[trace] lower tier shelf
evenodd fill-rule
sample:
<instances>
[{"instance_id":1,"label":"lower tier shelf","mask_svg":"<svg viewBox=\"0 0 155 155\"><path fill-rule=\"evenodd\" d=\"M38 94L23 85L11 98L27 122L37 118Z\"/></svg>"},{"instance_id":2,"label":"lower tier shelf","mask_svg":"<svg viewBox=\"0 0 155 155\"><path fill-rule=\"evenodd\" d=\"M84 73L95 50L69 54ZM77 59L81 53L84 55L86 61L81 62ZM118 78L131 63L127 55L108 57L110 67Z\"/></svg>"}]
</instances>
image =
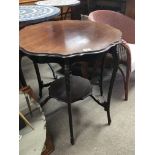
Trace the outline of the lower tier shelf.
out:
<instances>
[{"instance_id":1,"label":"lower tier shelf","mask_svg":"<svg viewBox=\"0 0 155 155\"><path fill-rule=\"evenodd\" d=\"M70 75L70 102L72 103L79 100L83 100L86 97L90 95L91 95L92 91L92 87L90 81L87 79L83 78L79 76ZM64 102L67 102L66 87L65 79L64 77L59 79L58 79L52 82L49 88L49 95L51 98L55 98Z\"/></svg>"}]
</instances>

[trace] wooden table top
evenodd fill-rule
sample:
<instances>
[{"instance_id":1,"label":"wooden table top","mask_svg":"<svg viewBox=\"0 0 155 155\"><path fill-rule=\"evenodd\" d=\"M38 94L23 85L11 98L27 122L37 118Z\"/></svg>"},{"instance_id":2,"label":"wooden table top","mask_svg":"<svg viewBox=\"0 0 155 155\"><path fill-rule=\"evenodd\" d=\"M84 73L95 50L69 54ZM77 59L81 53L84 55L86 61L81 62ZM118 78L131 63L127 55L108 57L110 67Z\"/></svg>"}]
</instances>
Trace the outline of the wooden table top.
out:
<instances>
[{"instance_id":1,"label":"wooden table top","mask_svg":"<svg viewBox=\"0 0 155 155\"><path fill-rule=\"evenodd\" d=\"M87 54L103 51L105 51L111 47L121 42L121 38L122 34L119 30L112 27L108 25L95 23L96 22L86 21L64 20L62 21L53 21L41 23L25 27L20 32L20 49L27 54L38 55L42 56L57 55L65 57L72 56Z\"/></svg>"}]
</instances>

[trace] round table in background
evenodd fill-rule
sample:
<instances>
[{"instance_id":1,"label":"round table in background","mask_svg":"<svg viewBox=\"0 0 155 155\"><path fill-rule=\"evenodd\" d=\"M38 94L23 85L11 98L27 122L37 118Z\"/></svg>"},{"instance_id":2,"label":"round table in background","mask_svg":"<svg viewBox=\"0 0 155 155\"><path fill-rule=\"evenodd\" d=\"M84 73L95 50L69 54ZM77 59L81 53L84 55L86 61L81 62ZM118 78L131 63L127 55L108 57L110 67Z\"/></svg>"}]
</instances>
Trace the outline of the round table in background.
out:
<instances>
[{"instance_id":1,"label":"round table in background","mask_svg":"<svg viewBox=\"0 0 155 155\"><path fill-rule=\"evenodd\" d=\"M75 6L80 4L80 1L78 0L47 0L43 1L39 1L34 3L41 6L54 6L62 8L61 9L61 19L62 19L66 19L67 15L71 9L71 7ZM63 7L67 7L67 11L64 13L63 12ZM64 14L64 18L63 18L63 14Z\"/></svg>"},{"instance_id":2,"label":"round table in background","mask_svg":"<svg viewBox=\"0 0 155 155\"><path fill-rule=\"evenodd\" d=\"M53 18L58 17L56 16L60 15L60 9L56 7L48 6L31 5L20 5L19 8L19 17L20 27L23 26L29 25L41 22L46 21Z\"/></svg>"},{"instance_id":3,"label":"round table in background","mask_svg":"<svg viewBox=\"0 0 155 155\"><path fill-rule=\"evenodd\" d=\"M20 5L19 8L19 25L20 29L21 29L26 26L33 24L34 24L42 22L47 21L56 17L60 15L60 9L56 7L48 6L30 5ZM44 84L41 78L39 70L37 63L33 63L34 65L38 80L39 86L39 96L42 97L42 88L48 86L48 84ZM21 60L23 55L20 51L19 65L20 79L20 83L22 86L26 86L27 85L21 68ZM49 64L48 64L51 69L53 73L54 78L56 78L56 77L53 70L51 65Z\"/></svg>"}]
</instances>

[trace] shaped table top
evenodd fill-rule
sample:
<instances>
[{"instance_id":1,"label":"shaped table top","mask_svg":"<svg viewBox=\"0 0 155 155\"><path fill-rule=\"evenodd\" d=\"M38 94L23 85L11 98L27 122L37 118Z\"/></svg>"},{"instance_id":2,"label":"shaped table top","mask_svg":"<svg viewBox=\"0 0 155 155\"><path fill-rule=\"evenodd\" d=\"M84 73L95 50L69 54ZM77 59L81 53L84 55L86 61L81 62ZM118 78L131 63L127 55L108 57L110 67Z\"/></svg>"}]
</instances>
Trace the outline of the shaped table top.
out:
<instances>
[{"instance_id":1,"label":"shaped table top","mask_svg":"<svg viewBox=\"0 0 155 155\"><path fill-rule=\"evenodd\" d=\"M98 53L102 51L102 52L107 50L111 47L116 45L121 42L121 38L122 34L121 31L115 28L105 24L101 24L89 21L67 20L63 20L65 21L58 21L46 22L38 24L33 25L26 27L20 31L20 49L27 54L33 55L48 56L54 55L62 57L69 57L81 55L85 54Z\"/></svg>"}]
</instances>

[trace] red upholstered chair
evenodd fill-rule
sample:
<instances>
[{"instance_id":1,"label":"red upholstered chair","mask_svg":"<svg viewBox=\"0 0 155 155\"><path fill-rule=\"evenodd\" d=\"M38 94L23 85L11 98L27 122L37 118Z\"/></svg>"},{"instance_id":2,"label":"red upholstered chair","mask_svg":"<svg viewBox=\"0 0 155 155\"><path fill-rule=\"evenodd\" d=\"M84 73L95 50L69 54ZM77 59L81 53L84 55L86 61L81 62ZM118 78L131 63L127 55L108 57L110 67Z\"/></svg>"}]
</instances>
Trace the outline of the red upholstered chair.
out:
<instances>
[{"instance_id":1,"label":"red upholstered chair","mask_svg":"<svg viewBox=\"0 0 155 155\"><path fill-rule=\"evenodd\" d=\"M120 48L119 49L119 59L120 57L119 65L119 69L121 72L123 76L125 93L125 100L129 99L128 98L128 90L130 77L131 71L132 73L135 69L135 63L134 59L135 51L135 21L132 19L120 13L109 10L96 10L98 11L91 12L89 15L89 20L100 23L108 24L122 31L122 36L123 42ZM126 72L125 74L122 68L121 69L122 64L126 67Z\"/></svg>"}]
</instances>

